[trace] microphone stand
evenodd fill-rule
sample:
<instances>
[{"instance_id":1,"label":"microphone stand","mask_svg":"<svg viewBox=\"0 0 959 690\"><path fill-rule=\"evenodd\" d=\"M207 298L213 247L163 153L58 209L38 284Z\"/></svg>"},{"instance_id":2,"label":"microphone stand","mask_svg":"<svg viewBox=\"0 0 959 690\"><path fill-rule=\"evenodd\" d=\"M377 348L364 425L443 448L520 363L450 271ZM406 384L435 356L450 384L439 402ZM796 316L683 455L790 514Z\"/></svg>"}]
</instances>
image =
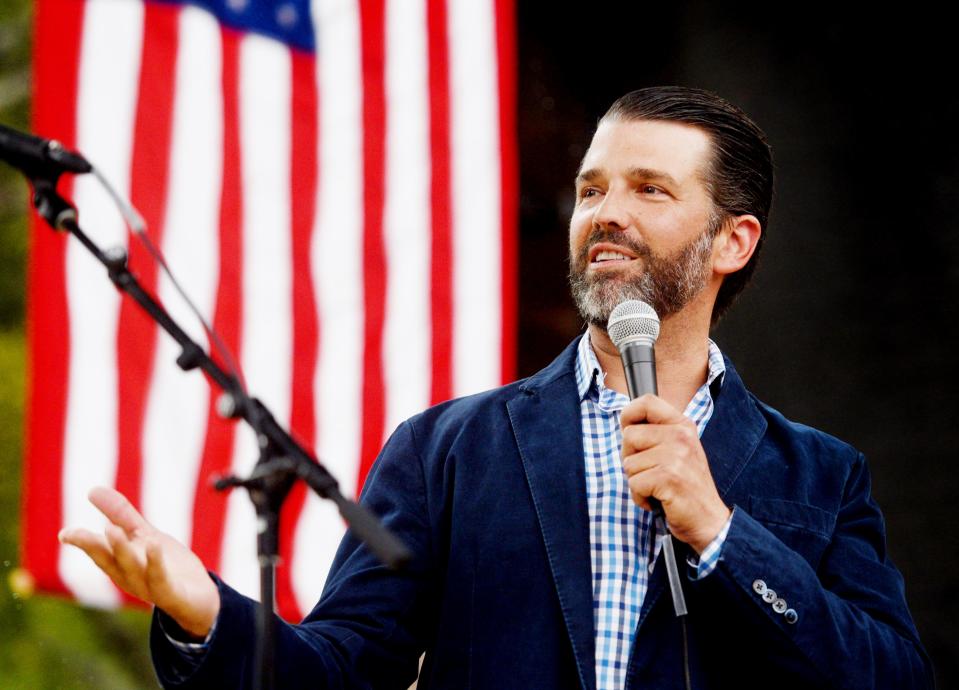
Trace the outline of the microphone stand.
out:
<instances>
[{"instance_id":1,"label":"microphone stand","mask_svg":"<svg viewBox=\"0 0 959 690\"><path fill-rule=\"evenodd\" d=\"M333 476L281 426L261 401L246 395L236 377L223 370L171 317L160 303L145 290L128 267L126 250L117 247L103 252L79 227L76 207L56 190L59 177L65 172L88 172L93 169L79 170L58 160L65 150L56 142L48 142L45 161L31 160L29 166L19 165L33 186L33 203L38 212L53 229L69 232L107 269L109 278L117 288L135 300L152 319L183 348L175 363L185 371L199 368L225 392L218 402L218 411L224 418L242 418L255 430L260 451L259 461L248 478L226 477L216 481L215 488L222 491L241 486L247 490L258 517L258 555L260 570L261 604L257 610L257 645L254 677L262 690L273 690L275 677L274 668L276 621L273 614L276 566L279 556L279 515L283 502L297 479L303 479L318 496L333 501L354 534L387 568L400 569L411 559L411 553L399 539L385 528L369 510L342 495Z\"/></svg>"}]
</instances>

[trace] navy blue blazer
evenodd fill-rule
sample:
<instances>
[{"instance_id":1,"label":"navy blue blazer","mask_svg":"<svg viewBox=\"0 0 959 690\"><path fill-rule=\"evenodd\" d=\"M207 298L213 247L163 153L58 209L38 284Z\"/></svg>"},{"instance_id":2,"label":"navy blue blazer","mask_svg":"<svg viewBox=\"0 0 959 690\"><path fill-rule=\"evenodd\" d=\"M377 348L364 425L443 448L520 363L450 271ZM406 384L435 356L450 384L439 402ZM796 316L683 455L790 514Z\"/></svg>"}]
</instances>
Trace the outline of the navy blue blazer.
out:
<instances>
[{"instance_id":1,"label":"navy blue blazer","mask_svg":"<svg viewBox=\"0 0 959 690\"><path fill-rule=\"evenodd\" d=\"M415 553L412 567L401 573L388 572L348 533L340 547L320 602L300 626L280 624L277 662L280 688L407 688L417 676L417 659L426 651L418 688L483 689L595 689L593 599L580 411L574 373L575 341L547 368L528 379L495 390L439 405L401 424L383 449L361 497ZM686 581L690 669L694 688L925 688L933 685L931 668L907 608L901 576L887 557L882 515L871 497L865 459L855 449L823 433L788 421L750 395L728 359L725 379L702 440L719 493L735 511L718 569L700 581ZM251 684L255 605L218 580L223 605L209 650L198 668L177 684L176 654L154 622L151 641L158 677L168 687L243 687ZM629 662L627 688L683 688L682 628L673 613L662 561L655 563ZM760 581L798 615L785 617L762 598Z\"/></svg>"}]
</instances>

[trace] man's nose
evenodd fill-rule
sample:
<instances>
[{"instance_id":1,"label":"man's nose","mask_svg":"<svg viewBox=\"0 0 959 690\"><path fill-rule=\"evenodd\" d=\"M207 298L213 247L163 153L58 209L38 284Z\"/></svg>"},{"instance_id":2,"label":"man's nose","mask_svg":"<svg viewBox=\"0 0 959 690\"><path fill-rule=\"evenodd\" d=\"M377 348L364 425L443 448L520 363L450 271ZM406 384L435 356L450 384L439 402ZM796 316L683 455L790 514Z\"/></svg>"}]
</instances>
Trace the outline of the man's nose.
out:
<instances>
[{"instance_id":1,"label":"man's nose","mask_svg":"<svg viewBox=\"0 0 959 690\"><path fill-rule=\"evenodd\" d=\"M604 195L602 200L595 208L593 222L597 227L610 227L620 229L624 229L630 225L630 212L624 192L614 189L608 189Z\"/></svg>"}]
</instances>

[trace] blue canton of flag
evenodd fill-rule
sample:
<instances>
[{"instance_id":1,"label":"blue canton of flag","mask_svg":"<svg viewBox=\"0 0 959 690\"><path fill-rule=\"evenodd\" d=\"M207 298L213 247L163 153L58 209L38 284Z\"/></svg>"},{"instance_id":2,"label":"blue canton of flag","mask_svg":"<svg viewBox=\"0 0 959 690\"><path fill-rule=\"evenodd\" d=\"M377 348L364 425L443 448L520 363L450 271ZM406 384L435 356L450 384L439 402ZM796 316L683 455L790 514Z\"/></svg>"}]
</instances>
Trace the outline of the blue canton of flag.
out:
<instances>
[{"instance_id":1,"label":"blue canton of flag","mask_svg":"<svg viewBox=\"0 0 959 690\"><path fill-rule=\"evenodd\" d=\"M315 37L309 0L155 0L159 2L180 5L189 4L205 10L217 18L221 24L238 31L255 33L273 38L286 44L308 52L313 52L315 48Z\"/></svg>"}]
</instances>

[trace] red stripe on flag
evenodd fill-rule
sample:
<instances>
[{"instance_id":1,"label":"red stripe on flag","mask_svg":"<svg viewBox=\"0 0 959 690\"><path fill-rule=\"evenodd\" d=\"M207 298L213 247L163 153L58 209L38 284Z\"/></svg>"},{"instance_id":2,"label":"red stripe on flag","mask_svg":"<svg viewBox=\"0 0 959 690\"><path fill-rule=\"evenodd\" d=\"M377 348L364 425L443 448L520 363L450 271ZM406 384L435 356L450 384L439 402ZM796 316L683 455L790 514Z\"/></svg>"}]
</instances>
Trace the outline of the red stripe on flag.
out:
<instances>
[{"instance_id":1,"label":"red stripe on flag","mask_svg":"<svg viewBox=\"0 0 959 690\"><path fill-rule=\"evenodd\" d=\"M292 377L291 432L304 445L311 448L315 443L315 419L314 382L319 346L319 327L311 263L311 244L317 193L318 100L314 56L294 49L291 53L292 65L291 154L291 180L293 347ZM301 620L303 613L296 602L291 579L295 530L306 499L306 485L301 481L296 483L285 501L280 520L280 564L277 570L276 594L279 613L288 620Z\"/></svg>"},{"instance_id":2,"label":"red stripe on flag","mask_svg":"<svg viewBox=\"0 0 959 690\"><path fill-rule=\"evenodd\" d=\"M362 377L362 423L360 461L357 483L357 493L362 487L366 476L382 444L385 419L383 360L382 351L387 275L387 264L383 233L385 186L386 99L384 71L385 49L385 13L384 0L368 0L360 3L363 87L363 170L364 204L363 257L364 316L363 372Z\"/></svg>"},{"instance_id":3,"label":"red stripe on flag","mask_svg":"<svg viewBox=\"0 0 959 690\"><path fill-rule=\"evenodd\" d=\"M223 169L219 224L219 274L213 327L238 364L241 356L240 339L242 319L242 188L239 119L239 69L241 34L229 29L222 29ZM230 472L236 426L232 420L223 420L216 413L216 401L221 392L211 380L211 392L208 413L207 430L199 474L193 516L192 547L209 569L217 570L220 564L227 508L227 494L213 490L212 483L215 478ZM222 366L222 359L213 353Z\"/></svg>"},{"instance_id":4,"label":"red stripe on flag","mask_svg":"<svg viewBox=\"0 0 959 690\"><path fill-rule=\"evenodd\" d=\"M31 213L31 243L27 271L27 396L25 434L25 480L23 492L23 532L21 542L24 567L36 577L38 588L48 592L68 592L58 573L59 551L55 537L62 525L62 477L69 374L69 317L66 286L66 245L70 237L53 231L35 213ZM33 129L43 137L55 137L71 149L76 145L76 111L84 4L78 0L36 0L34 20ZM72 180L69 176L59 183L59 192L68 199L72 196Z\"/></svg>"},{"instance_id":5,"label":"red stripe on flag","mask_svg":"<svg viewBox=\"0 0 959 690\"><path fill-rule=\"evenodd\" d=\"M452 397L452 353L453 323L452 272L453 263L452 226L450 112L449 94L450 86L446 0L428 0L428 54L430 97L431 194L432 205L431 212L431 351L432 369L430 399L432 405Z\"/></svg>"},{"instance_id":6,"label":"red stripe on flag","mask_svg":"<svg viewBox=\"0 0 959 690\"><path fill-rule=\"evenodd\" d=\"M178 39L179 8L147 2L144 7L143 40L133 144L130 189L131 201L144 217L153 243L161 247L167 194ZM155 323L133 300L125 296L121 303L117 339L118 393L118 461L116 486L135 506L139 506L142 492L142 441L149 386L152 375L158 332ZM158 267L140 241L129 235L129 264L148 293L156 294Z\"/></svg>"},{"instance_id":7,"label":"red stripe on flag","mask_svg":"<svg viewBox=\"0 0 959 690\"><path fill-rule=\"evenodd\" d=\"M500 170L501 184L501 230L502 244L501 265L502 315L501 376L504 383L514 380L516 375L517 313L518 188L518 146L516 138L516 65L515 42L515 9L513 0L495 0L495 15L498 65L499 103L499 125L501 160Z\"/></svg>"}]
</instances>

